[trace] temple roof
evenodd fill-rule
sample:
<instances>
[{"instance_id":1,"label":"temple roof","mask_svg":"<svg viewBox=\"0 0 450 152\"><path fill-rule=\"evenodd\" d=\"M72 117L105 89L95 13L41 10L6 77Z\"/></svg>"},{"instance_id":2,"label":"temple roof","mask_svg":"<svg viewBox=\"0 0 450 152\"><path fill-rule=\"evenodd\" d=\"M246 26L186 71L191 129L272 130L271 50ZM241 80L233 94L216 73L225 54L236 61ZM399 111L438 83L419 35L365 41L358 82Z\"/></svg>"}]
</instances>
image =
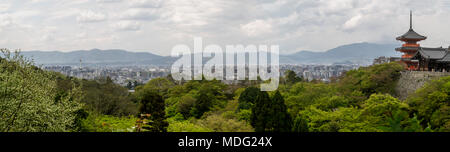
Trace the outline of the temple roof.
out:
<instances>
[{"instance_id":1,"label":"temple roof","mask_svg":"<svg viewBox=\"0 0 450 152\"><path fill-rule=\"evenodd\" d=\"M396 38L398 40L425 40L427 37L421 35L417 33L411 28L410 27L409 31L404 34L403 35Z\"/></svg>"},{"instance_id":2,"label":"temple roof","mask_svg":"<svg viewBox=\"0 0 450 152\"><path fill-rule=\"evenodd\" d=\"M423 57L427 59L433 59L437 60L444 59L444 57L447 57L449 53L449 50L445 48L428 48L420 47L419 51L416 53L419 54ZM450 56L448 57L449 59L450 57Z\"/></svg>"},{"instance_id":3,"label":"temple roof","mask_svg":"<svg viewBox=\"0 0 450 152\"><path fill-rule=\"evenodd\" d=\"M437 61L442 62L450 62L450 50L448 50L446 56L439 60Z\"/></svg>"},{"instance_id":4,"label":"temple roof","mask_svg":"<svg viewBox=\"0 0 450 152\"><path fill-rule=\"evenodd\" d=\"M404 40L402 41L410 40L414 40L421 41L419 40L424 40L428 37L423 36L419 34L413 30L412 21L412 10L410 13L410 27L408 31L404 34L396 38L398 40Z\"/></svg>"},{"instance_id":5,"label":"temple roof","mask_svg":"<svg viewBox=\"0 0 450 152\"><path fill-rule=\"evenodd\" d=\"M398 47L400 48L395 48L396 51L407 50L412 50L416 51L419 50L419 47Z\"/></svg>"}]
</instances>

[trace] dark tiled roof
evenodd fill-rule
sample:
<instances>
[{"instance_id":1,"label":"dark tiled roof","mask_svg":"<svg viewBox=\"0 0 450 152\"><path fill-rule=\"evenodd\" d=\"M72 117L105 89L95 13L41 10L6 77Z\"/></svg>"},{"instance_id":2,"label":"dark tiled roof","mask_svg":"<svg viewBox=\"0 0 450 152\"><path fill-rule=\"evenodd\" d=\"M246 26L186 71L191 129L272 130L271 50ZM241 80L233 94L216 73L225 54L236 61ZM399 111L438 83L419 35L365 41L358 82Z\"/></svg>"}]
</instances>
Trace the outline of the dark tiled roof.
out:
<instances>
[{"instance_id":1,"label":"dark tiled roof","mask_svg":"<svg viewBox=\"0 0 450 152\"><path fill-rule=\"evenodd\" d=\"M446 56L439 60L437 61L442 62L450 62L450 50L448 50Z\"/></svg>"},{"instance_id":2,"label":"dark tiled roof","mask_svg":"<svg viewBox=\"0 0 450 152\"><path fill-rule=\"evenodd\" d=\"M443 59L448 53L449 52L448 49L444 48L427 48L421 47L418 52L419 53L425 58L430 59Z\"/></svg>"},{"instance_id":3,"label":"dark tiled roof","mask_svg":"<svg viewBox=\"0 0 450 152\"><path fill-rule=\"evenodd\" d=\"M408 39L415 40L425 40L427 37L421 35L417 33L411 28L410 27L409 31L404 34L403 35L396 38L398 40L404 40Z\"/></svg>"},{"instance_id":4,"label":"dark tiled roof","mask_svg":"<svg viewBox=\"0 0 450 152\"><path fill-rule=\"evenodd\" d=\"M395 48L396 51L405 50L419 50L419 47L398 47L400 48Z\"/></svg>"}]
</instances>

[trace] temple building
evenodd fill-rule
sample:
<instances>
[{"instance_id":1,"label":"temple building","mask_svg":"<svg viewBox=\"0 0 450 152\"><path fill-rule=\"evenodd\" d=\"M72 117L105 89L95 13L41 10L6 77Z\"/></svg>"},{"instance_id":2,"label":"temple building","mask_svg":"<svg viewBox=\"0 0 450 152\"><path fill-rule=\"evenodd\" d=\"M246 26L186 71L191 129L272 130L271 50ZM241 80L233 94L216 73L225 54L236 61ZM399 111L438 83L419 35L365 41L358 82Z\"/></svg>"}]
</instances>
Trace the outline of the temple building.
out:
<instances>
[{"instance_id":1,"label":"temple building","mask_svg":"<svg viewBox=\"0 0 450 152\"><path fill-rule=\"evenodd\" d=\"M442 48L444 47L433 48L421 47L418 42L428 38L419 34L414 31L412 27L412 11L410 14L410 27L409 31L402 35L396 38L397 40L405 42L402 47L396 48L396 51L402 52L403 54L401 57L401 62L403 62L405 66L405 69L409 70L418 71L441 71L446 72L450 71L450 48Z\"/></svg>"}]
</instances>

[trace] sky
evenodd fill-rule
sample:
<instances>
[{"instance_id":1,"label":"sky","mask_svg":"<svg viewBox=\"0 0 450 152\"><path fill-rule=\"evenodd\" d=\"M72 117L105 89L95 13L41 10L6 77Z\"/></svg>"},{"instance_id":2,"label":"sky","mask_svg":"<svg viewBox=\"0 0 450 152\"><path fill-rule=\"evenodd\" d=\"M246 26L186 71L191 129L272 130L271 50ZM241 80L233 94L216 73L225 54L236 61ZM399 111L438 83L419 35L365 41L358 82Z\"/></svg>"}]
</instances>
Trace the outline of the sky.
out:
<instances>
[{"instance_id":1,"label":"sky","mask_svg":"<svg viewBox=\"0 0 450 152\"><path fill-rule=\"evenodd\" d=\"M59 51L87 50L95 48L102 49L121 49L140 52L148 52L160 55L170 55L171 50L175 45L182 44L193 46L193 37L203 37L203 45L216 44L225 48L225 45L248 45L252 44L279 45L281 53L288 54L303 50L318 51L324 51L342 45L361 42L380 43L399 43L394 38L408 31L409 25L409 10L413 11L413 26L416 32L429 37L421 46L438 47L448 47L450 43L450 0L298 0L0 0L0 48L28 50Z\"/></svg>"}]
</instances>

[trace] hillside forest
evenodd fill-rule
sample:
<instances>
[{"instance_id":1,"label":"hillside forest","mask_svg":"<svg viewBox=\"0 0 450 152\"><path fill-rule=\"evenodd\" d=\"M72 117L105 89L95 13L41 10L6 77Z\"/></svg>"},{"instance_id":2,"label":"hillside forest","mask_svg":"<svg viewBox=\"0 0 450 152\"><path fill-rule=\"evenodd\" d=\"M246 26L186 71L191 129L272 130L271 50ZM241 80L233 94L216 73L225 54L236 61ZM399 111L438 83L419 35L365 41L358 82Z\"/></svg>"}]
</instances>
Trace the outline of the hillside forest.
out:
<instances>
[{"instance_id":1,"label":"hillside forest","mask_svg":"<svg viewBox=\"0 0 450 152\"><path fill-rule=\"evenodd\" d=\"M450 132L450 77L444 77L430 81L404 100L398 100L394 89L404 67L398 63L380 64L349 71L328 83L318 81L306 81L292 71L286 71L280 82L278 90L271 92L262 92L258 87L261 81L240 81L234 84L225 84L218 80L206 81L174 81L170 76L151 80L134 88L135 92L129 92L127 88L116 84L109 78L87 80L64 76L59 73L42 70L30 60L23 57L19 52L3 49L0 58L0 132Z\"/></svg>"}]
</instances>

